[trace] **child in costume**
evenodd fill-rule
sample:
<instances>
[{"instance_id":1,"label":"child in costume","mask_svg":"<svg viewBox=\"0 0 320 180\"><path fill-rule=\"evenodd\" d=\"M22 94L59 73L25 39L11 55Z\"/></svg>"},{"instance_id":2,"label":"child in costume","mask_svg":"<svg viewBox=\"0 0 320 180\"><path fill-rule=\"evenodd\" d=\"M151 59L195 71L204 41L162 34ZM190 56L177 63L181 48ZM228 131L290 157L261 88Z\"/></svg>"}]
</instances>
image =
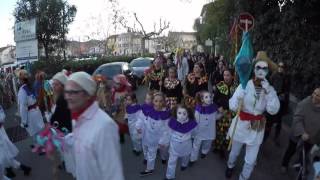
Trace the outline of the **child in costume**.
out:
<instances>
[{"instance_id":1,"label":"child in costume","mask_svg":"<svg viewBox=\"0 0 320 180\"><path fill-rule=\"evenodd\" d=\"M126 112L129 130L129 131L133 146L133 151L135 155L139 156L142 150L142 147L141 140L140 136L136 130L136 124L138 120L141 107L138 103L137 105L137 99L135 94L134 93L130 93L125 96Z\"/></svg>"},{"instance_id":2,"label":"child in costume","mask_svg":"<svg viewBox=\"0 0 320 180\"><path fill-rule=\"evenodd\" d=\"M142 141L143 149L145 157L144 157L147 161L147 166L146 170L142 171L139 175L144 176L152 174L154 169L157 152L160 146L160 154L163 163L166 163L165 158L166 148L164 140L167 135L168 129L168 123L170 116L170 112L166 108L165 99L163 94L159 92L154 94L153 102L153 106L146 114L146 119L139 119L136 126L138 133L142 135Z\"/></svg>"},{"instance_id":3,"label":"child in costume","mask_svg":"<svg viewBox=\"0 0 320 180\"><path fill-rule=\"evenodd\" d=\"M212 94L207 91L202 91L198 93L196 98L198 102L195 109L195 118L198 124L198 126L194 137L192 153L191 154L190 161L191 165L198 159L198 155L201 147L201 158L205 158L208 153L210 150L212 142L216 137L216 122L220 117L221 116L219 112L218 113L218 108L216 104L212 101Z\"/></svg>"},{"instance_id":4,"label":"child in costume","mask_svg":"<svg viewBox=\"0 0 320 180\"><path fill-rule=\"evenodd\" d=\"M128 133L128 127L125 121L125 111L124 98L127 94L131 92L131 85L128 81L125 75L121 74L120 74L113 77L113 81L114 85L113 86L111 99L112 105L111 110L113 119L115 120L119 127L120 138L120 142L124 144L125 138L125 134Z\"/></svg>"},{"instance_id":5,"label":"child in costume","mask_svg":"<svg viewBox=\"0 0 320 180\"><path fill-rule=\"evenodd\" d=\"M18 169L18 168L22 170L25 176L29 175L31 171L31 168L24 165L19 162L15 159L19 152L15 145L9 139L3 126L3 124L5 120L5 116L4 109L3 111L1 104L0 106L0 171L1 171L0 175L0 179L2 178L6 179L15 177L15 173L13 172L12 167L16 169ZM3 169L6 168L6 178L3 174Z\"/></svg>"},{"instance_id":6,"label":"child in costume","mask_svg":"<svg viewBox=\"0 0 320 180\"><path fill-rule=\"evenodd\" d=\"M169 180L175 178L175 171L178 158L182 158L181 166L181 170L184 171L187 167L189 162L189 158L192 150L192 141L191 137L197 125L192 110L182 105L178 105L176 109L173 112L173 116L170 120L168 124L170 131L168 138L169 150L169 157L167 170L165 179Z\"/></svg>"}]
</instances>

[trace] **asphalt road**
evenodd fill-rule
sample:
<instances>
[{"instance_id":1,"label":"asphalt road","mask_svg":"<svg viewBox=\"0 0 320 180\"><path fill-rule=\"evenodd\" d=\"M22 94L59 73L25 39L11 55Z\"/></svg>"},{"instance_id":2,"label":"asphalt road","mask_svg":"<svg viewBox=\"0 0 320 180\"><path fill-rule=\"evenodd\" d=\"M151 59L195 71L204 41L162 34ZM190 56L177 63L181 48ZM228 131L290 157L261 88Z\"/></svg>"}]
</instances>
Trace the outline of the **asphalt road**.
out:
<instances>
[{"instance_id":1,"label":"asphalt road","mask_svg":"<svg viewBox=\"0 0 320 180\"><path fill-rule=\"evenodd\" d=\"M290 169L289 173L284 175L280 173L280 162L288 142L288 135L287 133L288 129L285 125L280 141L281 141L280 147L276 146L272 140L270 139L261 147L256 167L251 178L253 180L290 180L295 179L296 172ZM226 165L226 160L219 157L219 155L210 152L208 156L204 159L200 159L194 166L189 168L182 173L177 166L176 177L177 180L225 180L224 173ZM53 162L48 159L44 156L39 156L31 152L29 145L31 144L31 138L26 139L18 142L16 144L20 152L16 159L34 168L30 177L24 177L21 171L15 170L17 176L14 180L52 180L52 172ZM132 153L131 145L128 137L126 137L126 143L122 145L122 156L125 178L127 180L159 180L164 178L166 169L166 166L161 164L159 158L157 161L156 168L154 174L143 178L139 177L139 172L145 168L142 162L143 156L137 157ZM16 126L18 125L18 120L14 118L14 114L17 108L13 107L7 111L8 118L6 124L5 123L6 128ZM239 158L238 164L234 173L234 176L230 179L237 179L242 167L243 161L243 153ZM59 170L58 175L58 180L72 180L73 178L68 174L63 171ZM140 102L143 101L146 90L145 88L139 88L136 93ZM109 164L113 162L105 162Z\"/></svg>"}]
</instances>

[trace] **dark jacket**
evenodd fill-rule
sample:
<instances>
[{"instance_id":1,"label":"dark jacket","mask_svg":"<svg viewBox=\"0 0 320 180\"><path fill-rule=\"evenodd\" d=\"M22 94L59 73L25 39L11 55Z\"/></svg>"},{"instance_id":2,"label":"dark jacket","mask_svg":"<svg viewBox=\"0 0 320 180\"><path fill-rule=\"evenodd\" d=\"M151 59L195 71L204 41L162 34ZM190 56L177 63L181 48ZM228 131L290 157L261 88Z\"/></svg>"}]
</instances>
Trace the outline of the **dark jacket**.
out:
<instances>
[{"instance_id":1,"label":"dark jacket","mask_svg":"<svg viewBox=\"0 0 320 180\"><path fill-rule=\"evenodd\" d=\"M72 126L71 113L69 109L68 108L67 102L64 97L63 95L60 95L57 100L56 105L56 106L55 110L51 118L51 123L52 125L55 121L59 123L58 129L60 129L60 130L64 127L68 129L69 132L73 131L72 130Z\"/></svg>"}]
</instances>

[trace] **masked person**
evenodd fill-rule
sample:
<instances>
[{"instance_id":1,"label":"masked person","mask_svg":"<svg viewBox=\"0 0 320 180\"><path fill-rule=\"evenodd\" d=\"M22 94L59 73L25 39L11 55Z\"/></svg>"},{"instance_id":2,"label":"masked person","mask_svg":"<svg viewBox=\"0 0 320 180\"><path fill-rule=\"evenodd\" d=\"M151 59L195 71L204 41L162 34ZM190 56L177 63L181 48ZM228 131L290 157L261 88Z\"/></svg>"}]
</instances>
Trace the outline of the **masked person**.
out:
<instances>
[{"instance_id":1,"label":"masked person","mask_svg":"<svg viewBox=\"0 0 320 180\"><path fill-rule=\"evenodd\" d=\"M272 115L277 113L280 107L280 103L276 92L266 79L267 74L271 68L271 61L267 56L265 52L258 52L254 66L254 77L250 80L248 82L244 90L241 85L239 85L229 102L229 107L231 110L236 112L241 107L240 113L232 121L228 134L232 141L232 147L227 164L226 177L231 178L233 169L235 167L237 158L240 153L243 146L245 145L246 150L245 157L245 162L239 178L241 180L245 180L249 179L254 168L261 143L262 143L264 134L266 120L263 114L266 111Z\"/></svg>"},{"instance_id":2,"label":"masked person","mask_svg":"<svg viewBox=\"0 0 320 180\"><path fill-rule=\"evenodd\" d=\"M42 115L37 103L36 97L34 92L30 83L29 76L28 72L25 70L20 70L19 75L19 79L22 85L19 90L18 95L18 105L21 118L21 124L27 131L30 136L33 137L38 133L44 128L44 124ZM33 145L30 147L34 147Z\"/></svg>"},{"instance_id":3,"label":"masked person","mask_svg":"<svg viewBox=\"0 0 320 180\"><path fill-rule=\"evenodd\" d=\"M70 148L74 154L75 171L74 173L77 180L91 180L95 179L104 180L124 180L121 161L118 129L117 125L103 110L99 108L98 104L95 100L95 96L97 84L90 75L84 72L77 72L70 75L66 84L64 94L72 114L73 132L64 138L68 148Z\"/></svg>"},{"instance_id":4,"label":"masked person","mask_svg":"<svg viewBox=\"0 0 320 180\"><path fill-rule=\"evenodd\" d=\"M194 132L197 125L192 110L183 105L178 105L173 112L173 116L170 120L168 125L170 129L168 135L169 153L168 168L167 166L166 178L167 180L175 178L175 171L178 158L182 158L181 166L181 170L184 171L187 167L189 162L189 158L192 150L192 141L191 137Z\"/></svg>"}]
</instances>

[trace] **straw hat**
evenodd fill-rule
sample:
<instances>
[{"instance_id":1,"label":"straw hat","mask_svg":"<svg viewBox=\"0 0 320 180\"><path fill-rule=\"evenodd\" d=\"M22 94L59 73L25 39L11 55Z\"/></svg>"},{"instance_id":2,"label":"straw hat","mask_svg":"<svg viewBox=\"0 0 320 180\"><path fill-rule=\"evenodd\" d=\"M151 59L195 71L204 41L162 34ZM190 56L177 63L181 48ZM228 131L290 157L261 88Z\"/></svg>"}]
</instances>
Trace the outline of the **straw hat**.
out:
<instances>
[{"instance_id":1,"label":"straw hat","mask_svg":"<svg viewBox=\"0 0 320 180\"><path fill-rule=\"evenodd\" d=\"M264 51L258 51L256 56L254 62L255 63L259 61L265 61L267 63L270 70L270 71L275 72L277 70L278 66L276 63L275 63L268 57L266 52Z\"/></svg>"}]
</instances>

